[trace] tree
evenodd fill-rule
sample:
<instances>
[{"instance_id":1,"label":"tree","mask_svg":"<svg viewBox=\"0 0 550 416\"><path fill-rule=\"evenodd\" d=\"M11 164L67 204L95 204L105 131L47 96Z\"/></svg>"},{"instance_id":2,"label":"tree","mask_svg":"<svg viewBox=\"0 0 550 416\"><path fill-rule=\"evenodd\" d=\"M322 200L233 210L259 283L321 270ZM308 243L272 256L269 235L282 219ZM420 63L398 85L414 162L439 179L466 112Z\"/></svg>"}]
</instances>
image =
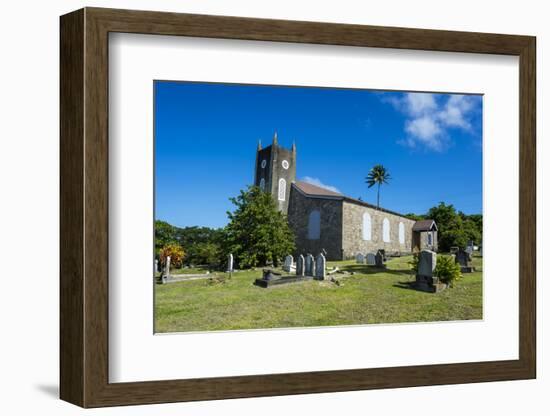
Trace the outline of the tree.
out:
<instances>
[{"instance_id":1,"label":"tree","mask_svg":"<svg viewBox=\"0 0 550 416\"><path fill-rule=\"evenodd\" d=\"M370 188L377 184L377 208L379 208L379 204L380 186L383 184L387 184L391 178L389 173L387 169L382 165L378 164L373 167L370 171L365 179L366 183L368 184L368 188Z\"/></svg>"},{"instance_id":2,"label":"tree","mask_svg":"<svg viewBox=\"0 0 550 416\"><path fill-rule=\"evenodd\" d=\"M219 243L213 242L200 242L195 244L191 245L187 251L186 260L187 263L198 265L218 266L222 257L221 248Z\"/></svg>"},{"instance_id":3,"label":"tree","mask_svg":"<svg viewBox=\"0 0 550 416\"><path fill-rule=\"evenodd\" d=\"M237 197L229 199L236 207L233 212L228 212L229 222L225 229L225 237L224 241L225 255L233 253L235 264L240 268L248 268L273 262L276 266L279 259L295 250L294 235L289 226L285 215L278 211L272 196L268 193L261 191L259 187L254 186L241 191Z\"/></svg>"},{"instance_id":4,"label":"tree","mask_svg":"<svg viewBox=\"0 0 550 416\"><path fill-rule=\"evenodd\" d=\"M423 220L427 218L426 217L425 215L420 215L412 213L407 213L409 214L405 214L405 218L406 217L412 220L417 221Z\"/></svg>"},{"instance_id":5,"label":"tree","mask_svg":"<svg viewBox=\"0 0 550 416\"><path fill-rule=\"evenodd\" d=\"M438 228L438 246L441 251L449 251L451 246L455 246L464 248L466 246L469 239L469 235L465 230L463 220L452 204L448 205L441 201L439 205L430 209L427 214L428 218L435 220Z\"/></svg>"},{"instance_id":6,"label":"tree","mask_svg":"<svg viewBox=\"0 0 550 416\"><path fill-rule=\"evenodd\" d=\"M155 250L158 256L161 249L169 244L176 243L176 228L165 221L157 220L155 222Z\"/></svg>"},{"instance_id":7,"label":"tree","mask_svg":"<svg viewBox=\"0 0 550 416\"><path fill-rule=\"evenodd\" d=\"M185 253L183 249L179 244L172 243L167 245L160 249L159 255L160 259L162 265L165 265L167 257L170 256L170 262L171 266L177 267L181 267Z\"/></svg>"}]
</instances>

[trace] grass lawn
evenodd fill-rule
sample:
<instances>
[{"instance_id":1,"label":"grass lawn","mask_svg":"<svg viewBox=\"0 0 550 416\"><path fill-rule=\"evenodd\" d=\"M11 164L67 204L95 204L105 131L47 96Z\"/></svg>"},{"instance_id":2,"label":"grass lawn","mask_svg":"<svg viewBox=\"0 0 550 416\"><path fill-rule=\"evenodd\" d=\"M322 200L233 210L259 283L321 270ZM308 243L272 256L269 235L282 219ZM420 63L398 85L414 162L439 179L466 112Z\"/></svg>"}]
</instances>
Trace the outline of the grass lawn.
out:
<instances>
[{"instance_id":1,"label":"grass lawn","mask_svg":"<svg viewBox=\"0 0 550 416\"><path fill-rule=\"evenodd\" d=\"M155 286L155 332L174 332L317 326L457 320L482 319L482 258L474 257L473 264L478 271L465 275L451 288L436 294L422 292L403 287L402 283L414 280L407 263L411 256L391 259L387 262L387 269L383 270L349 261L328 262L328 266L336 266L355 274L342 277L340 285L327 281L309 281L278 286L266 289L252 285L254 280L261 276L261 269L233 273L233 278L222 283L206 279L172 283Z\"/></svg>"}]
</instances>

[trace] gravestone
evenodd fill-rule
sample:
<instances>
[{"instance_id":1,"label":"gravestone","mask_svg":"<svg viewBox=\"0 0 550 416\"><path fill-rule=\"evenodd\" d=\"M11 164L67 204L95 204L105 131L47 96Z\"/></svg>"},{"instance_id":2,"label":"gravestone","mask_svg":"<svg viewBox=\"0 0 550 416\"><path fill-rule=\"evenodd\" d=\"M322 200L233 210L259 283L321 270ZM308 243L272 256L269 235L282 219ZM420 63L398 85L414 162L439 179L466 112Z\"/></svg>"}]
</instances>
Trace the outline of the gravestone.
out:
<instances>
[{"instance_id":1,"label":"gravestone","mask_svg":"<svg viewBox=\"0 0 550 416\"><path fill-rule=\"evenodd\" d=\"M171 257L169 256L167 256L166 259L164 273L165 276L170 276L170 267Z\"/></svg>"},{"instance_id":2,"label":"gravestone","mask_svg":"<svg viewBox=\"0 0 550 416\"><path fill-rule=\"evenodd\" d=\"M416 289L428 292L435 293L444 290L447 286L446 284L438 282L438 278L434 274L437 262L437 255L435 252L428 250L423 250L419 253L418 262L418 269L414 286Z\"/></svg>"},{"instance_id":3,"label":"gravestone","mask_svg":"<svg viewBox=\"0 0 550 416\"><path fill-rule=\"evenodd\" d=\"M358 253L356 256L356 262L359 264L365 264L365 255L362 253Z\"/></svg>"},{"instance_id":4,"label":"gravestone","mask_svg":"<svg viewBox=\"0 0 550 416\"><path fill-rule=\"evenodd\" d=\"M283 266L283 270L287 272L290 272L293 264L293 256L291 255L287 255L285 258L284 264Z\"/></svg>"},{"instance_id":5,"label":"gravestone","mask_svg":"<svg viewBox=\"0 0 550 416\"><path fill-rule=\"evenodd\" d=\"M154 272L157 273L159 272L158 263L158 259L155 259L154 264Z\"/></svg>"},{"instance_id":6,"label":"gravestone","mask_svg":"<svg viewBox=\"0 0 550 416\"><path fill-rule=\"evenodd\" d=\"M296 275L299 276L304 276L305 272L305 261L304 256L300 254L297 259Z\"/></svg>"},{"instance_id":7,"label":"gravestone","mask_svg":"<svg viewBox=\"0 0 550 416\"><path fill-rule=\"evenodd\" d=\"M163 283L167 283L168 279L169 281L171 277L170 274L170 256L167 256L165 260L164 268L163 268L161 273L160 280Z\"/></svg>"},{"instance_id":8,"label":"gravestone","mask_svg":"<svg viewBox=\"0 0 550 416\"><path fill-rule=\"evenodd\" d=\"M315 262L314 258L312 254L308 254L306 257L305 262L305 275L308 276L314 276L315 266Z\"/></svg>"},{"instance_id":9,"label":"gravestone","mask_svg":"<svg viewBox=\"0 0 550 416\"><path fill-rule=\"evenodd\" d=\"M375 258L375 263L376 267L380 267L381 268L385 267L385 266L384 262L385 260L382 250L380 250L376 253Z\"/></svg>"},{"instance_id":10,"label":"gravestone","mask_svg":"<svg viewBox=\"0 0 550 416\"><path fill-rule=\"evenodd\" d=\"M435 269L437 261L437 256L435 252L428 250L422 250L419 254L417 276L421 276L429 279L433 279L433 273Z\"/></svg>"},{"instance_id":11,"label":"gravestone","mask_svg":"<svg viewBox=\"0 0 550 416\"><path fill-rule=\"evenodd\" d=\"M231 273L232 271L233 273L233 256L231 252L228 256L227 268L227 272Z\"/></svg>"},{"instance_id":12,"label":"gravestone","mask_svg":"<svg viewBox=\"0 0 550 416\"><path fill-rule=\"evenodd\" d=\"M325 280L326 276L326 259L325 257L322 253L317 256L315 270L315 278L322 280Z\"/></svg>"},{"instance_id":13,"label":"gravestone","mask_svg":"<svg viewBox=\"0 0 550 416\"><path fill-rule=\"evenodd\" d=\"M470 265L471 258L470 254L465 250L459 249L455 256L455 262L459 264L461 269L461 273L471 273L475 270L473 266Z\"/></svg>"},{"instance_id":14,"label":"gravestone","mask_svg":"<svg viewBox=\"0 0 550 416\"><path fill-rule=\"evenodd\" d=\"M263 269L262 272L262 279L265 280L270 280L279 279L281 278L281 274L273 271L274 270L268 269Z\"/></svg>"},{"instance_id":15,"label":"gravestone","mask_svg":"<svg viewBox=\"0 0 550 416\"><path fill-rule=\"evenodd\" d=\"M369 265L376 265L376 256L374 253L370 252L371 253L367 253L366 258L366 264Z\"/></svg>"}]
</instances>

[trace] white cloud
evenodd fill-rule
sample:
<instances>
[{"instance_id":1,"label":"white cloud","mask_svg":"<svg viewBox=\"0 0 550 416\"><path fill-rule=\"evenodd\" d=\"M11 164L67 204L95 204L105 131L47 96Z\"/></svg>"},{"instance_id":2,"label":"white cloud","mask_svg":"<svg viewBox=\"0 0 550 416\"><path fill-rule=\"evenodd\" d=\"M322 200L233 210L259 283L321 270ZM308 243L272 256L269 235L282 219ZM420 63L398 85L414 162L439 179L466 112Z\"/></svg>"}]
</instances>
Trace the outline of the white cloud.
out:
<instances>
[{"instance_id":1,"label":"white cloud","mask_svg":"<svg viewBox=\"0 0 550 416\"><path fill-rule=\"evenodd\" d=\"M430 115L426 115L419 118L405 121L405 130L408 134L408 139L415 139L425 145L430 149L438 151L442 150L442 146L444 145L442 138L442 129L439 123Z\"/></svg>"},{"instance_id":2,"label":"white cloud","mask_svg":"<svg viewBox=\"0 0 550 416\"><path fill-rule=\"evenodd\" d=\"M475 106L476 97L465 95L451 95L445 101L434 94L424 93L405 93L401 97L391 96L383 98L384 102L390 103L399 111L405 114L407 118L404 127L406 135L405 139L399 140L399 143L411 147L423 146L434 151L444 151L450 143L448 129L455 128L470 132L472 128L471 120Z\"/></svg>"},{"instance_id":3,"label":"white cloud","mask_svg":"<svg viewBox=\"0 0 550 416\"><path fill-rule=\"evenodd\" d=\"M471 130L471 123L469 120L469 112L473 109L474 105L473 98L469 96L459 95L452 95L448 100L443 110L438 113L438 117L445 126L458 127L467 130Z\"/></svg>"},{"instance_id":4,"label":"white cloud","mask_svg":"<svg viewBox=\"0 0 550 416\"><path fill-rule=\"evenodd\" d=\"M425 93L409 93L405 95L405 102L407 110L410 114L418 116L431 112L437 109L437 104L435 98L433 94Z\"/></svg>"},{"instance_id":5,"label":"white cloud","mask_svg":"<svg viewBox=\"0 0 550 416\"><path fill-rule=\"evenodd\" d=\"M301 177L301 181L329 190L335 192L340 193L340 192L336 187L324 184L320 179L312 177L306 176L302 178Z\"/></svg>"}]
</instances>

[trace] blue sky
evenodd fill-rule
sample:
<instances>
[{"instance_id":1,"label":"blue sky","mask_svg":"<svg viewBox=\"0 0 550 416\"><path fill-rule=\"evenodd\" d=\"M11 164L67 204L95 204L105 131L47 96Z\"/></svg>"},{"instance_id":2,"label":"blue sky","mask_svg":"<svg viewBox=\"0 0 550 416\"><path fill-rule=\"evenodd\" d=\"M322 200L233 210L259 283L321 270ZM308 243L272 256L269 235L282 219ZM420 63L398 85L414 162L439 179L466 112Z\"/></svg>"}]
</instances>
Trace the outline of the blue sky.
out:
<instances>
[{"instance_id":1,"label":"blue sky","mask_svg":"<svg viewBox=\"0 0 550 416\"><path fill-rule=\"evenodd\" d=\"M469 214L482 212L482 96L471 95L387 92L364 90L155 81L155 217L178 226L198 226L221 227L227 223L226 212L233 207L228 199L253 182L255 155L258 139L264 147L270 144L276 130L280 145L289 148L294 140L297 147L297 178L331 188L352 197L376 203L376 188L368 189L363 179L374 164L383 164L391 173L392 181L381 188L380 206L403 213L424 213L442 200Z\"/></svg>"}]
</instances>

